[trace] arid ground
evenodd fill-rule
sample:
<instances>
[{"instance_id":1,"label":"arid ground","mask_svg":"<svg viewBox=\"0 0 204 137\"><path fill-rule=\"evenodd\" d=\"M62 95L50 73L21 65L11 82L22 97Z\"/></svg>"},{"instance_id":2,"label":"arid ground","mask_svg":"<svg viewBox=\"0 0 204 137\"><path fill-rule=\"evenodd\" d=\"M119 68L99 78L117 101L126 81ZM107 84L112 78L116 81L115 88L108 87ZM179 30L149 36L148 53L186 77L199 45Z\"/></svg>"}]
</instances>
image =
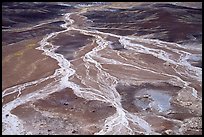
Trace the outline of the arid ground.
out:
<instances>
[{"instance_id":1,"label":"arid ground","mask_svg":"<svg viewBox=\"0 0 204 137\"><path fill-rule=\"evenodd\" d=\"M76 135L152 135L202 135L202 7L200 2L153 2L84 2L3 2L2 7L2 134L7 135L11 134L26 135L30 134L35 135Z\"/></svg>"}]
</instances>

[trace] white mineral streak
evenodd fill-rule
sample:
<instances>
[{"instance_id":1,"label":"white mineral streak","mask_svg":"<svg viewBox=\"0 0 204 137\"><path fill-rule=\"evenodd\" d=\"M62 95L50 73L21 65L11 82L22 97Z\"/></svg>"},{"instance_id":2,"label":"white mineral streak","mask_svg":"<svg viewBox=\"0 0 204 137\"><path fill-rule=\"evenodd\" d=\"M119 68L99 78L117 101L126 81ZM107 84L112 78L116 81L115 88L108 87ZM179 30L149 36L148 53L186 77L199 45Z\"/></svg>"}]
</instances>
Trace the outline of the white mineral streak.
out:
<instances>
[{"instance_id":1,"label":"white mineral streak","mask_svg":"<svg viewBox=\"0 0 204 137\"><path fill-rule=\"evenodd\" d=\"M66 14L65 17L65 26L67 29L63 31L57 32L52 33L46 36L40 41L40 47L36 48L45 52L43 54L47 55L57 60L60 67L60 68L56 70L54 74L48 77L37 80L23 84L19 85L6 89L2 92L2 99L7 96L12 94L18 92L18 98L17 98L10 102L2 106L2 123L4 130L3 132L2 130L2 134L13 134L11 135L20 134L25 134L24 132L23 125L22 121L17 117L9 112L13 109L27 102L39 99L45 97L50 94L65 88L67 85L68 78L76 72L74 70L70 68L70 62L63 57L63 55L55 53L54 51L57 47L48 42L50 38L54 37L60 33L65 32L69 30L68 25L72 25L70 24L74 22L72 20L68 19L71 22L67 22L66 18L71 14ZM28 94L24 96L20 96L22 91L28 87L29 86L36 84L38 84L46 80L50 79L51 78L56 78L55 84L52 83L42 89ZM49 44L49 48L45 47Z\"/></svg>"}]
</instances>

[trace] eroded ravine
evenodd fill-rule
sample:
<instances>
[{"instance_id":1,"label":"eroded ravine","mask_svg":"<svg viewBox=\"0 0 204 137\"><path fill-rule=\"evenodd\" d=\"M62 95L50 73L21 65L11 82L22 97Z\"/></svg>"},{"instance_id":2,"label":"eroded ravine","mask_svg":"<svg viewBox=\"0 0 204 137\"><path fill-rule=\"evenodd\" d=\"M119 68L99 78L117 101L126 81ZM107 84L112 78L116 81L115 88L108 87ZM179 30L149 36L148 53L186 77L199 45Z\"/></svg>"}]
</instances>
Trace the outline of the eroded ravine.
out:
<instances>
[{"instance_id":1,"label":"eroded ravine","mask_svg":"<svg viewBox=\"0 0 204 137\"><path fill-rule=\"evenodd\" d=\"M201 85L202 80L201 75L202 71L201 68L194 67L186 61L191 54L190 51L183 51L179 44L172 43L149 39L145 39L138 37L124 36L92 30L88 30L82 27L77 27L77 22L70 17L72 15L79 15L87 11L83 9L81 11L73 13L66 13L64 16L64 22L66 23L61 25L65 30L48 34L39 42L40 46L35 49L42 50L44 54L56 60L60 68L55 70L55 73L51 76L34 81L12 87L4 90L2 94L2 99L5 97L18 92L17 98L3 105L2 109L2 120L4 130L2 134L26 134L23 125L23 121L13 114L11 112L12 109L29 102L33 102L45 98L53 93L58 92L66 88L71 88L74 94L81 98L88 100L95 100L107 103L114 107L116 111L113 115L107 117L102 125L102 127L98 132L94 132L94 134L159 134L168 129L168 126L161 130L154 125L154 122L151 123L151 113L141 111L140 109L132 111L128 110L122 100L126 99L123 94L129 94L129 90L127 89L126 93L121 94L116 88L119 84L128 86L135 85L141 86L144 83L150 83L150 85L156 88L156 91L146 91L145 95L137 91L134 96L138 96L143 99L147 98L149 101L138 101L146 108L150 107L155 114L158 114L157 118L168 122L172 120L176 127L180 127L183 122L174 118L162 117L163 113L166 114L163 110L171 112L170 106L171 106L173 98L179 98L179 93L185 91L189 93L193 101L201 101L201 97L196 89L190 85L196 81ZM80 76L77 71L78 67L68 60L61 54L54 52L59 46L54 44L50 41L62 34L67 33L71 31L75 31L81 34L92 37L93 41L95 42L96 46L79 57L86 69L84 76ZM148 68L145 63L138 63L135 61L130 61L135 58L133 57L142 54L148 54L160 61L172 66L168 73L168 69L158 69L158 66L150 67ZM106 40L109 36L114 37L119 39L119 43L126 49L136 54L128 55L130 56L130 60L128 60L126 53L110 49L111 41ZM54 81L42 88L25 95L21 95L24 90L28 87L39 84L50 79L54 79ZM163 87L155 84L156 82L161 83L167 83L171 85L170 89L166 90L165 89L157 90ZM182 87L182 89L177 90L175 96L168 92L175 87ZM77 84L71 79L73 76L77 77L81 84ZM160 102L158 98L167 97L168 102ZM157 107L165 104L169 104L165 108L157 110ZM182 134L182 129L180 130L175 130L173 134ZM114 71L114 65L122 68L114 73ZM162 49L159 49L146 46L148 43ZM92 69L96 71L96 75L91 75L90 70ZM152 75L152 80L145 79L148 75ZM136 76L136 73L144 75L140 77ZM170 126L170 130L174 130L174 126ZM170 53L172 57L176 54L175 58L170 58ZM113 57L104 57L109 54ZM167 54L165 50L171 50ZM132 75L128 73L128 68ZM184 99L180 97L181 102ZM123 76L123 72L127 77ZM174 49L169 48L174 46ZM165 95L161 92L166 92ZM85 87L81 86L82 83ZM97 87L93 85L98 85Z\"/></svg>"}]
</instances>

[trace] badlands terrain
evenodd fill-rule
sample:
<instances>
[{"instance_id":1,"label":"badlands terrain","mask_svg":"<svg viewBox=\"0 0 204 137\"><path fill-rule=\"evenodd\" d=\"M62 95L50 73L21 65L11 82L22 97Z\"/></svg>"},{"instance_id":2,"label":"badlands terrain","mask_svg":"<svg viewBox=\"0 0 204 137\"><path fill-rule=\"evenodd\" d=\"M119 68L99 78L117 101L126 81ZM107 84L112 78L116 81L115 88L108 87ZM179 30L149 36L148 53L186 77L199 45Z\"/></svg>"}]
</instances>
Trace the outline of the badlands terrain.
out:
<instances>
[{"instance_id":1,"label":"badlands terrain","mask_svg":"<svg viewBox=\"0 0 204 137\"><path fill-rule=\"evenodd\" d=\"M202 135L202 2L173 2L169 3L159 2L155 3L145 2L71 2L3 2L2 7L2 135L10 134L25 135L29 134L58 135L122 135L192 135Z\"/></svg>"}]
</instances>

